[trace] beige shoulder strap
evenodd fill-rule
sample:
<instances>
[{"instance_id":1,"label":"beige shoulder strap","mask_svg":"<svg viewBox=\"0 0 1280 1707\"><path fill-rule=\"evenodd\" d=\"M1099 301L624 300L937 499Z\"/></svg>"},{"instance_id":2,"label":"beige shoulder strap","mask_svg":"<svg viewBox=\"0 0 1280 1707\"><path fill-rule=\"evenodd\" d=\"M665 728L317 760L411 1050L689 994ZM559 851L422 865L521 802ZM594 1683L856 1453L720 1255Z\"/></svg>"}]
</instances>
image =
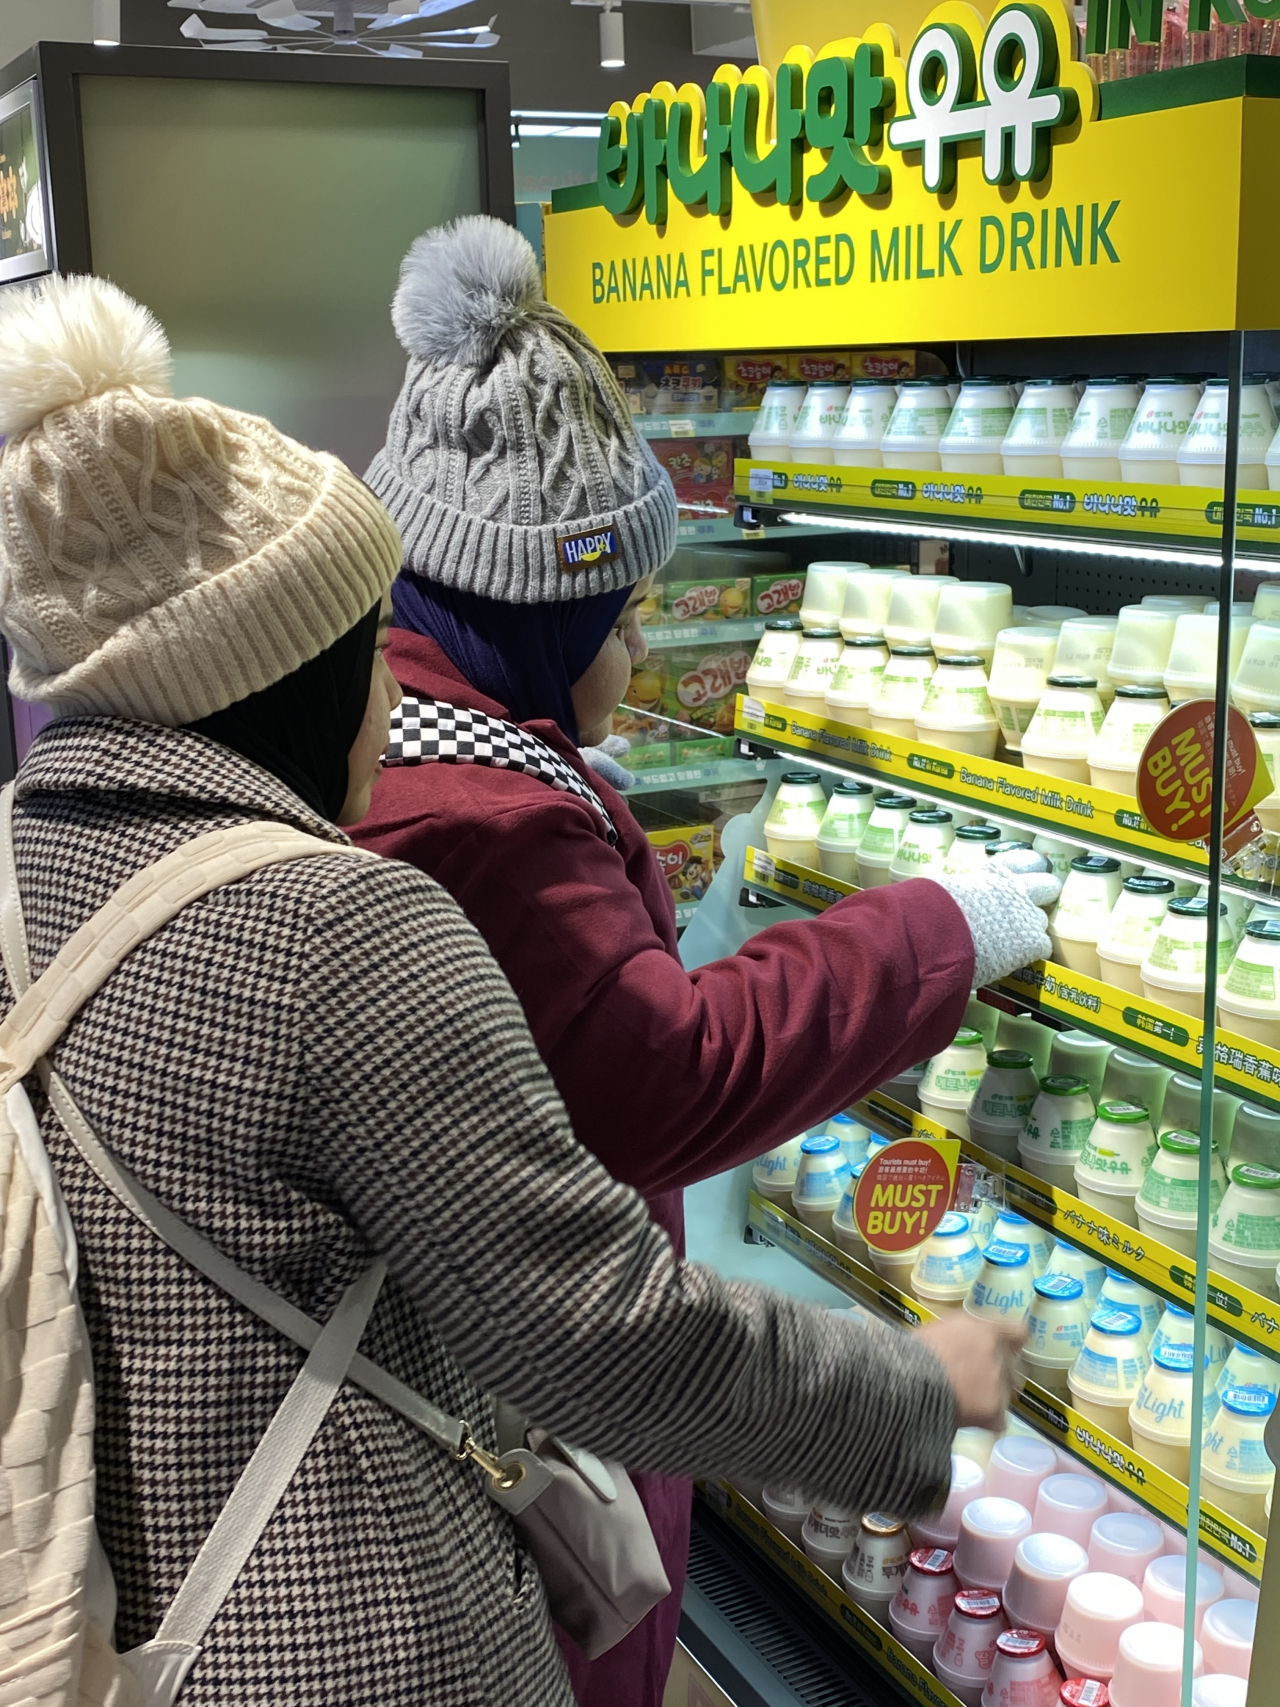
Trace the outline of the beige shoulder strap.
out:
<instances>
[{"instance_id":1,"label":"beige shoulder strap","mask_svg":"<svg viewBox=\"0 0 1280 1707\"><path fill-rule=\"evenodd\" d=\"M35 1063L54 1110L74 1146L105 1187L159 1239L263 1321L309 1352L316 1345L321 1326L270 1288L243 1271L145 1189L98 1136L48 1059L42 1056ZM0 791L0 956L16 1000L24 1001L33 989L12 834L13 787ZM458 1454L469 1437L468 1423L447 1415L391 1374L357 1353L350 1366L351 1379L451 1453ZM278 831L299 854L360 851L306 837L281 826L257 824L244 829ZM272 843L277 860L292 857L283 839ZM376 855L361 853L361 858L376 859Z\"/></svg>"},{"instance_id":2,"label":"beige shoulder strap","mask_svg":"<svg viewBox=\"0 0 1280 1707\"><path fill-rule=\"evenodd\" d=\"M366 857L346 844L329 843L280 823L261 820L197 836L126 881L67 942L37 981L17 1000L0 1026L0 1093L25 1076L58 1039L79 1010L130 953L177 914L185 905L214 889L239 880L269 865L315 855ZM11 812L11 783L3 809Z\"/></svg>"}]
</instances>

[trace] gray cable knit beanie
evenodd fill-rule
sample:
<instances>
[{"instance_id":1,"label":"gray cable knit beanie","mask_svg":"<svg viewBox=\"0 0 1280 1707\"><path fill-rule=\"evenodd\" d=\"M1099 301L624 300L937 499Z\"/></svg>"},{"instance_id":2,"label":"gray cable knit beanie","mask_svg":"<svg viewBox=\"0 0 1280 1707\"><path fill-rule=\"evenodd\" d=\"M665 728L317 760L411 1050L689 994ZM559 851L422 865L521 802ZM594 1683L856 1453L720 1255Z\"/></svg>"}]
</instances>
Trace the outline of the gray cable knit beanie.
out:
<instances>
[{"instance_id":1,"label":"gray cable knit beanie","mask_svg":"<svg viewBox=\"0 0 1280 1707\"><path fill-rule=\"evenodd\" d=\"M543 296L536 256L524 236L497 219L474 215L428 232L414 243L403 263L391 319L409 358L404 384L391 414L386 445L372 460L365 479L396 520L403 539L405 566L426 579L516 605L558 601L625 588L664 565L675 550L677 507L671 482L634 426L626 399L598 348Z\"/></svg>"}]
</instances>

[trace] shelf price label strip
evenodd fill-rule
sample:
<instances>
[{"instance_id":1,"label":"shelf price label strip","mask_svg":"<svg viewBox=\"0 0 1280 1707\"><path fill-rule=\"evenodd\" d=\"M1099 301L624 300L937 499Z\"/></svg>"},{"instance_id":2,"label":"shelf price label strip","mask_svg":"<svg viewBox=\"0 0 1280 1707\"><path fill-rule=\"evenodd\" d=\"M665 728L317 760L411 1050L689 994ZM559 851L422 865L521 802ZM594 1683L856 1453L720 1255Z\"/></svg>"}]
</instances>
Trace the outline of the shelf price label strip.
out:
<instances>
[{"instance_id":1,"label":"shelf price label strip","mask_svg":"<svg viewBox=\"0 0 1280 1707\"><path fill-rule=\"evenodd\" d=\"M959 476L941 472L764 462L750 457L735 460L734 495L747 501L792 507L804 505L877 519L953 524L960 538L966 525L1022 532L1043 530L1051 547L1053 534L1112 539L1137 545L1215 549L1220 545L1223 508L1222 493L1216 489L1052 478L1036 479L1005 475ZM1272 492L1238 494L1238 539L1272 554L1280 548L1280 503Z\"/></svg>"},{"instance_id":2,"label":"shelf price label strip","mask_svg":"<svg viewBox=\"0 0 1280 1707\"><path fill-rule=\"evenodd\" d=\"M1203 1061L1203 1026L1196 1018L1050 962L1042 962L1005 977L996 988L1022 1005L1034 1007L1080 1026L1110 1041L1160 1058L1165 1065L1199 1077ZM1270 1076L1265 1094L1280 1094L1280 1064L1275 1075L1276 1093L1270 1093ZM1260 1079L1254 1090L1264 1090Z\"/></svg>"},{"instance_id":3,"label":"shelf price label strip","mask_svg":"<svg viewBox=\"0 0 1280 1707\"><path fill-rule=\"evenodd\" d=\"M693 646L734 641L758 640L764 634L765 618L704 619L681 622L662 622L642 628L642 632L651 650L671 646Z\"/></svg>"},{"instance_id":4,"label":"shelf price label strip","mask_svg":"<svg viewBox=\"0 0 1280 1707\"><path fill-rule=\"evenodd\" d=\"M822 912L838 900L860 892L856 887L778 858L750 846L745 851L744 880L748 886L801 906Z\"/></svg>"},{"instance_id":5,"label":"shelf price label strip","mask_svg":"<svg viewBox=\"0 0 1280 1707\"><path fill-rule=\"evenodd\" d=\"M1207 868L1207 851L1199 844L1176 843L1156 834L1130 798L1084 784L1073 784L1013 766L874 731L741 694L736 703L735 730L739 735L789 751L815 754L855 775L891 780L971 809L983 809L1031 828L1085 838L1145 859L1155 858L1189 871Z\"/></svg>"},{"instance_id":6,"label":"shelf price label strip","mask_svg":"<svg viewBox=\"0 0 1280 1707\"><path fill-rule=\"evenodd\" d=\"M957 1698L884 1628L862 1611L837 1582L809 1560L804 1551L775 1528L737 1489L725 1481L699 1483L708 1503L804 1594L806 1598L920 1707L962 1707Z\"/></svg>"},{"instance_id":7,"label":"shelf price label strip","mask_svg":"<svg viewBox=\"0 0 1280 1707\"><path fill-rule=\"evenodd\" d=\"M1014 1400L1014 1409L1041 1432L1048 1432L1060 1444L1106 1480L1185 1533L1188 1519L1188 1499L1186 1486L1032 1382ZM933 1313L772 1202L751 1191L748 1222L752 1228L865 1307L909 1328L937 1320ZM1266 1546L1262 1539L1207 1503L1202 1509L1200 1530L1205 1547L1256 1580L1260 1578ZM1141 1266L1150 1254L1139 1250L1135 1274L1178 1292L1177 1284L1170 1284L1168 1271ZM942 1129L918 1114L910 1128L923 1137L939 1136ZM858 1114L883 1119L884 1110L879 1100L857 1104ZM998 1161L972 1146L965 1147L977 1160ZM902 1125L909 1112L894 1106Z\"/></svg>"},{"instance_id":8,"label":"shelf price label strip","mask_svg":"<svg viewBox=\"0 0 1280 1707\"><path fill-rule=\"evenodd\" d=\"M1123 1046L1138 1048L1198 1077L1204 1060L1204 1028L1200 1021L1189 1015L1047 962L1006 977L998 988L1024 1004L1037 1006ZM1280 1053L1220 1027L1214 1046L1214 1082L1248 1100L1280 1107Z\"/></svg>"}]
</instances>

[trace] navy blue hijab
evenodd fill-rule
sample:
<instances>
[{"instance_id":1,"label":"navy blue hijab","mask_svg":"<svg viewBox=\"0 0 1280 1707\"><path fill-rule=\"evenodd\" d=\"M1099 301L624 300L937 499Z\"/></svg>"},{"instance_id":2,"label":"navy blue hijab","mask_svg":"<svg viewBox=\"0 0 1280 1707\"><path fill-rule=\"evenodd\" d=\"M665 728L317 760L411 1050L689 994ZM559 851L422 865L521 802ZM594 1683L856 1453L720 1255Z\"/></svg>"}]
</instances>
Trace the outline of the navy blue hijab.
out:
<instances>
[{"instance_id":1,"label":"navy blue hijab","mask_svg":"<svg viewBox=\"0 0 1280 1707\"><path fill-rule=\"evenodd\" d=\"M576 747L580 736L570 690L598 655L628 600L631 587L558 603L510 604L424 580L405 569L392 587L393 625L434 639L473 688L504 706L513 722L552 719Z\"/></svg>"}]
</instances>

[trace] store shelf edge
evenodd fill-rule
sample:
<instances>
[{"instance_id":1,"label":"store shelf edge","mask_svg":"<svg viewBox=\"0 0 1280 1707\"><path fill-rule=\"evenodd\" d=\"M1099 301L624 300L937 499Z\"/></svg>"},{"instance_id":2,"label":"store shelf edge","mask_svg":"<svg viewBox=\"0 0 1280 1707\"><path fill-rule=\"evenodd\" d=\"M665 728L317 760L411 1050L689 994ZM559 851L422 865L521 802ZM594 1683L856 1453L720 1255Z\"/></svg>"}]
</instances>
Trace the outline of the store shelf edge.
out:
<instances>
[{"instance_id":1,"label":"store shelf edge","mask_svg":"<svg viewBox=\"0 0 1280 1707\"><path fill-rule=\"evenodd\" d=\"M889 1315L903 1325L916 1328L936 1319L932 1312L825 1239L783 1209L752 1190L749 1199L749 1225L775 1245L779 1246L860 1304Z\"/></svg>"},{"instance_id":2,"label":"store shelf edge","mask_svg":"<svg viewBox=\"0 0 1280 1707\"><path fill-rule=\"evenodd\" d=\"M727 1481L698 1483L714 1509L805 1594L806 1598L837 1627L844 1636L884 1671L891 1681L921 1707L962 1707L956 1696L864 1611L795 1544L775 1528L757 1508Z\"/></svg>"},{"instance_id":3,"label":"store shelf edge","mask_svg":"<svg viewBox=\"0 0 1280 1707\"><path fill-rule=\"evenodd\" d=\"M970 810L985 810L1038 832L1085 840L1144 861L1158 861L1202 879L1207 873L1207 852L1201 845L1170 842L1153 831L1128 797L1017 767L807 713L743 693L736 699L735 732L753 741L782 751L817 755L834 768L861 778L896 781Z\"/></svg>"},{"instance_id":4,"label":"store shelf edge","mask_svg":"<svg viewBox=\"0 0 1280 1707\"><path fill-rule=\"evenodd\" d=\"M944 526L959 540L969 531L1037 535L1050 550L1056 540L1077 540L1100 548L1112 544L1149 550L1155 558L1164 552L1204 554L1205 567L1216 567L1220 548L1223 501L1220 488L1156 485L1133 481L1085 481L1049 476L1029 482L1022 476L953 474L939 471L770 462L752 457L735 460L734 495L745 502L778 506L793 513L827 515L856 531L859 517L881 524ZM1246 555L1273 558L1280 553L1280 492L1240 492L1237 505L1239 549Z\"/></svg>"},{"instance_id":5,"label":"store shelf edge","mask_svg":"<svg viewBox=\"0 0 1280 1707\"><path fill-rule=\"evenodd\" d=\"M666 440L713 437L722 438L728 437L746 439L750 433L756 417L754 409L675 415L632 415L632 422L639 434L649 440Z\"/></svg>"},{"instance_id":6,"label":"store shelf edge","mask_svg":"<svg viewBox=\"0 0 1280 1707\"><path fill-rule=\"evenodd\" d=\"M758 640L763 635L766 619L762 617L724 620L699 620L681 623L659 623L642 628L642 634L651 649L681 646L696 646L733 641Z\"/></svg>"}]
</instances>

